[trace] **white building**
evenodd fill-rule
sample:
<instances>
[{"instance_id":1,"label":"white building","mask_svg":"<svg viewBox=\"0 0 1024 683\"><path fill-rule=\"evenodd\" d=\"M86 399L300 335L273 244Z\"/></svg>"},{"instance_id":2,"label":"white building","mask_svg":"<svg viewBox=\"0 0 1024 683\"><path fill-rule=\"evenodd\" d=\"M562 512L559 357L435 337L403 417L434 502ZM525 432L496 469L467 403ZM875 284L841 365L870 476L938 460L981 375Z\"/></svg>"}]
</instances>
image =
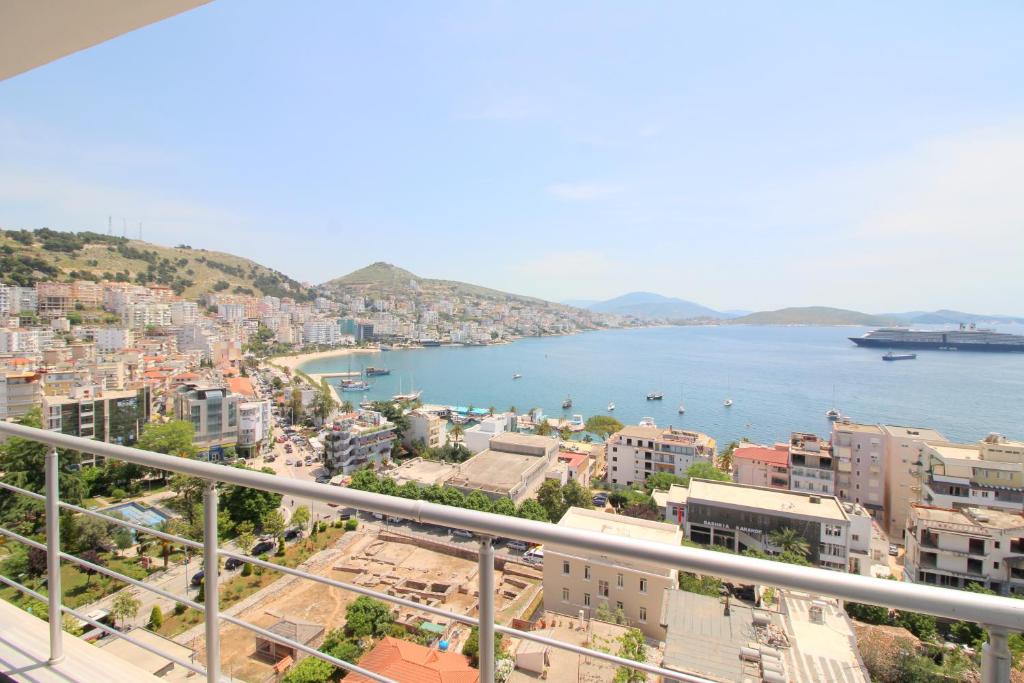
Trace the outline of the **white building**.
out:
<instances>
[{"instance_id":1,"label":"white building","mask_svg":"<svg viewBox=\"0 0 1024 683\"><path fill-rule=\"evenodd\" d=\"M109 327L96 329L95 339L97 351L101 353L108 353L120 351L132 347L134 343L134 334L132 329L128 328L117 328Z\"/></svg>"},{"instance_id":2,"label":"white building","mask_svg":"<svg viewBox=\"0 0 1024 683\"><path fill-rule=\"evenodd\" d=\"M340 329L336 321L332 319L330 320L311 320L304 323L302 328L303 340L307 344L334 345L340 343L342 337Z\"/></svg>"},{"instance_id":3,"label":"white building","mask_svg":"<svg viewBox=\"0 0 1024 683\"><path fill-rule=\"evenodd\" d=\"M43 396L42 383L38 374L33 372L0 372L0 420L20 417L28 413L31 409L40 405Z\"/></svg>"},{"instance_id":4,"label":"white building","mask_svg":"<svg viewBox=\"0 0 1024 683\"><path fill-rule=\"evenodd\" d=\"M198 316L198 303L191 301L177 301L170 304L169 308L170 312L171 323L177 326L190 325L196 323Z\"/></svg>"},{"instance_id":5,"label":"white building","mask_svg":"<svg viewBox=\"0 0 1024 683\"><path fill-rule=\"evenodd\" d=\"M271 435L271 405L269 400L239 402L238 407L238 418L239 422L237 444L238 456L247 458L257 456L261 451L263 446L269 443Z\"/></svg>"},{"instance_id":6,"label":"white building","mask_svg":"<svg viewBox=\"0 0 1024 683\"><path fill-rule=\"evenodd\" d=\"M502 415L484 417L480 423L465 430L463 436L464 445L474 454L478 453L488 448L490 439L508 430L508 419Z\"/></svg>"},{"instance_id":7,"label":"white building","mask_svg":"<svg viewBox=\"0 0 1024 683\"><path fill-rule=\"evenodd\" d=\"M411 448L414 443L420 441L428 448L441 448L447 444L447 433L445 422L439 416L419 409L410 412L407 416L408 426L404 433L404 441L403 445L407 448Z\"/></svg>"},{"instance_id":8,"label":"white building","mask_svg":"<svg viewBox=\"0 0 1024 683\"><path fill-rule=\"evenodd\" d=\"M790 485L791 491L815 493L830 496L835 492L832 454L829 444L813 434L795 432L791 435L789 451L789 465Z\"/></svg>"},{"instance_id":9,"label":"white building","mask_svg":"<svg viewBox=\"0 0 1024 683\"><path fill-rule=\"evenodd\" d=\"M670 428L628 426L608 438L608 470L607 477L612 484L630 485L635 482L643 483L652 473L661 472L683 476L692 464L699 462L713 462L716 448L715 440L703 433Z\"/></svg>"}]
</instances>

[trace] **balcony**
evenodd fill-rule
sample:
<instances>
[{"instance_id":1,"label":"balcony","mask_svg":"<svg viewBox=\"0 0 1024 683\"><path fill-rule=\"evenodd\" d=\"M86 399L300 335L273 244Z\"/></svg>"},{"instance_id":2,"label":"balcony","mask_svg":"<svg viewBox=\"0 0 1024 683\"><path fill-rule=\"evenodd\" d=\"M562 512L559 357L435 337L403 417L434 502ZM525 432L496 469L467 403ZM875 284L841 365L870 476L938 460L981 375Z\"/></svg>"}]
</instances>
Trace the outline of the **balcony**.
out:
<instances>
[{"instance_id":1,"label":"balcony","mask_svg":"<svg viewBox=\"0 0 1024 683\"><path fill-rule=\"evenodd\" d=\"M647 663L640 663L535 632L515 629L495 622L495 555L492 540L498 537L555 545L589 557L629 558L672 570L682 570L756 584L980 623L992 634L981 660L984 681L1009 681L1008 632L1024 630L1024 601L918 584L895 582L809 567L803 567L695 548L655 543L477 511L331 486L139 450L1 422L0 435L27 439L47 445L45 495L0 482L5 495L23 495L46 503L46 540L35 540L1 527L0 536L46 552L49 596L41 595L3 575L0 581L47 604L49 626L23 613L18 616L16 629L0 611L0 672L24 680L148 680L146 675L134 675L124 662L63 633L60 624L65 613L131 643L131 635L109 628L62 604L60 563L71 562L204 613L206 666L133 643L215 683L221 682L221 632L225 625L243 629L344 670L386 683L390 679L219 610L220 580L214 571L207 576L203 604L60 551L60 510L69 510L202 551L205 566L216 566L221 557L233 558L303 580L379 599L410 611L480 628L480 681L494 682L494 635L498 633L671 680L706 683L706 679ZM472 532L478 540L476 577L479 599L475 617L219 548L217 538L219 483L252 488ZM200 543L60 501L58 448L124 461L202 479L205 535ZM87 658L106 660L102 675L91 676Z\"/></svg>"}]
</instances>

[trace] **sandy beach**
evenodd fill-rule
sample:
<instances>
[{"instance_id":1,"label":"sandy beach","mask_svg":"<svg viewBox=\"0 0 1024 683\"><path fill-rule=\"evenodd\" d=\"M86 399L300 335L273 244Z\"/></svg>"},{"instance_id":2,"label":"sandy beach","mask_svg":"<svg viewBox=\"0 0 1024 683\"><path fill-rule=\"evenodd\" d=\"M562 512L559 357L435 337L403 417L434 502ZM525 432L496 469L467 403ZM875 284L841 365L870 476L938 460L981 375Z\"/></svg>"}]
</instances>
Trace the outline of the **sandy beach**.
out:
<instances>
[{"instance_id":1,"label":"sandy beach","mask_svg":"<svg viewBox=\"0 0 1024 683\"><path fill-rule=\"evenodd\" d=\"M287 369L293 372L297 369L301 369L301 365L310 361L328 358L337 357L353 354L369 354L380 353L379 349L365 348L341 348L332 350L288 356L277 357L269 360L270 363Z\"/></svg>"}]
</instances>

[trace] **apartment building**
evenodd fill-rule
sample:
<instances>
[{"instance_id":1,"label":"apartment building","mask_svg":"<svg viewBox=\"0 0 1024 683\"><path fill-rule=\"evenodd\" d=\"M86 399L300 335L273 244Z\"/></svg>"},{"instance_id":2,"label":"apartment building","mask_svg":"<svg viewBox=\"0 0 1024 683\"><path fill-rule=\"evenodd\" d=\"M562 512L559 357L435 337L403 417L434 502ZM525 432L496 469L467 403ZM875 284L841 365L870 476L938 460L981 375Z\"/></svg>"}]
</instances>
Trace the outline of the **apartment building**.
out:
<instances>
[{"instance_id":1,"label":"apartment building","mask_svg":"<svg viewBox=\"0 0 1024 683\"><path fill-rule=\"evenodd\" d=\"M98 328L95 333L96 350L101 353L108 353L120 351L132 347L136 336L131 328L110 328Z\"/></svg>"},{"instance_id":2,"label":"apartment building","mask_svg":"<svg viewBox=\"0 0 1024 683\"><path fill-rule=\"evenodd\" d=\"M510 430L509 421L504 415L484 417L478 424L465 430L463 434L463 443L474 455L488 448L491 438Z\"/></svg>"},{"instance_id":3,"label":"apartment building","mask_svg":"<svg viewBox=\"0 0 1024 683\"><path fill-rule=\"evenodd\" d=\"M1004 595L1024 592L1024 515L1004 511L969 507L957 510L914 504L910 506L907 526L904 580L961 589L972 583L977 583Z\"/></svg>"},{"instance_id":4,"label":"apartment building","mask_svg":"<svg viewBox=\"0 0 1024 683\"><path fill-rule=\"evenodd\" d=\"M176 326L189 325L195 324L199 316L198 303L190 301L176 301L169 304L169 311L171 324Z\"/></svg>"},{"instance_id":5,"label":"apartment building","mask_svg":"<svg viewBox=\"0 0 1024 683\"><path fill-rule=\"evenodd\" d=\"M994 508L1017 513L1024 511L1024 441L1012 441L998 434L991 434L977 444L958 444L942 442L928 442L923 445L920 470L921 501L926 504L944 508L959 509L974 507Z\"/></svg>"},{"instance_id":6,"label":"apartment building","mask_svg":"<svg viewBox=\"0 0 1024 683\"><path fill-rule=\"evenodd\" d=\"M0 420L22 417L34 408L40 405L43 396L41 374L34 372L6 372L0 371Z\"/></svg>"},{"instance_id":7,"label":"apartment building","mask_svg":"<svg viewBox=\"0 0 1024 683\"><path fill-rule=\"evenodd\" d=\"M881 425L884 437L885 500L883 526L894 540L899 541L905 529L909 511L909 503L921 501L921 486L918 463L923 461L923 452L926 442L946 441L946 437L937 431L929 428L886 425Z\"/></svg>"},{"instance_id":8,"label":"apartment building","mask_svg":"<svg viewBox=\"0 0 1024 683\"><path fill-rule=\"evenodd\" d=\"M447 444L447 435L446 422L437 415L420 409L411 411L407 416L408 426L405 431L403 444L408 450L417 442L422 442L426 448L440 448Z\"/></svg>"},{"instance_id":9,"label":"apartment building","mask_svg":"<svg viewBox=\"0 0 1024 683\"><path fill-rule=\"evenodd\" d=\"M151 417L151 395L149 387L136 390L106 391L100 386L78 386L65 395L50 395L42 397L42 418L44 428L70 435L121 445L135 445L144 427ZM104 458L82 453L82 465L101 464Z\"/></svg>"},{"instance_id":10,"label":"apartment building","mask_svg":"<svg viewBox=\"0 0 1024 683\"><path fill-rule=\"evenodd\" d=\"M238 414L239 424L236 451L240 457L249 458L256 457L270 444L272 429L271 404L269 400L247 400L238 403Z\"/></svg>"},{"instance_id":11,"label":"apartment building","mask_svg":"<svg viewBox=\"0 0 1024 683\"><path fill-rule=\"evenodd\" d=\"M750 548L770 553L781 551L771 543L771 532L788 527L798 532L807 542L809 550L808 560L819 567L847 572L850 553L850 518L840 501L834 497L807 492L788 491L723 482L692 479L686 496L684 517L687 538L699 544L724 546L737 553Z\"/></svg>"},{"instance_id":12,"label":"apartment building","mask_svg":"<svg viewBox=\"0 0 1024 683\"><path fill-rule=\"evenodd\" d=\"M587 617L595 617L600 607L611 615L621 611L631 625L639 629L649 638L664 640L666 634L663 611L666 591L678 590L678 570L650 564L631 557L601 555L563 548L556 545L545 545L543 594L545 610L576 617L581 612ZM593 531L608 535L634 539L648 543L659 543L676 547L682 542L682 533L678 526L574 507L568 510L559 522L563 527Z\"/></svg>"},{"instance_id":13,"label":"apartment building","mask_svg":"<svg viewBox=\"0 0 1024 683\"><path fill-rule=\"evenodd\" d=\"M734 482L742 484L790 490L789 462L789 446L785 444L776 444L771 447L745 443L734 449L732 456L732 473Z\"/></svg>"},{"instance_id":14,"label":"apartment building","mask_svg":"<svg viewBox=\"0 0 1024 683\"><path fill-rule=\"evenodd\" d=\"M340 329L334 320L313 320L303 323L303 341L309 344L335 345L340 343L343 338Z\"/></svg>"},{"instance_id":15,"label":"apartment building","mask_svg":"<svg viewBox=\"0 0 1024 683\"><path fill-rule=\"evenodd\" d=\"M834 496L835 486L831 445L812 433L793 432L789 444L789 470L791 491L815 493L827 496Z\"/></svg>"},{"instance_id":16,"label":"apartment building","mask_svg":"<svg viewBox=\"0 0 1024 683\"><path fill-rule=\"evenodd\" d=\"M74 301L71 283L45 282L40 282L35 285L38 302L37 310L40 316L47 318L66 316L74 307Z\"/></svg>"},{"instance_id":17,"label":"apartment building","mask_svg":"<svg viewBox=\"0 0 1024 683\"><path fill-rule=\"evenodd\" d=\"M323 439L324 444L323 463L332 473L349 474L370 464L376 467L390 455L395 439L394 426L379 413L372 411L361 411L355 414L350 414L335 422Z\"/></svg>"},{"instance_id":18,"label":"apartment building","mask_svg":"<svg viewBox=\"0 0 1024 683\"><path fill-rule=\"evenodd\" d=\"M176 419L187 420L193 424L195 432L193 441L199 448L207 451L206 456L212 460L222 457L222 446L235 445L238 439L239 421L239 404L245 399L235 394L231 394L225 386L212 386L189 383L179 387L174 396L174 414Z\"/></svg>"},{"instance_id":19,"label":"apartment building","mask_svg":"<svg viewBox=\"0 0 1024 683\"><path fill-rule=\"evenodd\" d=\"M0 316L15 316L24 311L36 313L38 306L38 296L34 287L22 287L11 285L0 284Z\"/></svg>"},{"instance_id":20,"label":"apartment building","mask_svg":"<svg viewBox=\"0 0 1024 683\"><path fill-rule=\"evenodd\" d=\"M607 444L608 471L607 478L612 484L629 485L635 482L643 483L652 473L661 472L683 476L691 465L697 462L713 462L716 450L715 440L703 433L672 428L664 429L656 427L628 426L609 437Z\"/></svg>"}]
</instances>

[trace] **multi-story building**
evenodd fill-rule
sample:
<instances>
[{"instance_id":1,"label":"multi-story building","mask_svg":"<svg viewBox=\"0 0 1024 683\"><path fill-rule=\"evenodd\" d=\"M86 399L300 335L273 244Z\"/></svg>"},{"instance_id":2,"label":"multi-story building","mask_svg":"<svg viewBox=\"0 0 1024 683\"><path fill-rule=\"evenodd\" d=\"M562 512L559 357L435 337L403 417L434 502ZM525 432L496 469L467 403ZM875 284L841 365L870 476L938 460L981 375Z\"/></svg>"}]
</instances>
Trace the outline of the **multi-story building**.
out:
<instances>
[{"instance_id":1,"label":"multi-story building","mask_svg":"<svg viewBox=\"0 0 1024 683\"><path fill-rule=\"evenodd\" d=\"M250 400L238 403L239 427L236 448L239 457L250 458L257 456L264 448L270 444L272 431L271 410L270 400Z\"/></svg>"},{"instance_id":2,"label":"multi-story building","mask_svg":"<svg viewBox=\"0 0 1024 683\"><path fill-rule=\"evenodd\" d=\"M48 318L65 316L73 309L74 301L71 283L45 282L40 282L35 285L38 299L38 315Z\"/></svg>"},{"instance_id":3,"label":"multi-story building","mask_svg":"<svg viewBox=\"0 0 1024 683\"><path fill-rule=\"evenodd\" d=\"M82 386L71 390L68 396L44 396L42 400L42 416L44 428L70 435L83 437L120 445L132 445L136 443L144 426L151 418L151 397L149 388L120 391L105 391L99 386ZM82 453L82 465L99 464L104 459Z\"/></svg>"},{"instance_id":4,"label":"multi-story building","mask_svg":"<svg viewBox=\"0 0 1024 683\"><path fill-rule=\"evenodd\" d=\"M557 457L559 462L564 464L566 468L568 480L575 481L583 487L589 487L591 479L591 457L586 453L563 450L559 452Z\"/></svg>"},{"instance_id":5,"label":"multi-story building","mask_svg":"<svg viewBox=\"0 0 1024 683\"><path fill-rule=\"evenodd\" d=\"M102 305L103 299L103 286L99 283L86 280L80 280L72 283L72 296L75 306L80 305L85 308L98 308Z\"/></svg>"},{"instance_id":6,"label":"multi-story building","mask_svg":"<svg viewBox=\"0 0 1024 683\"><path fill-rule=\"evenodd\" d=\"M510 430L508 417L501 415L496 415L483 418L478 424L465 430L463 434L463 443L471 452L475 454L487 449L492 438L500 434Z\"/></svg>"},{"instance_id":7,"label":"multi-story building","mask_svg":"<svg viewBox=\"0 0 1024 683\"><path fill-rule=\"evenodd\" d=\"M408 426L404 433L403 445L410 450L416 442L422 442L426 448L442 448L447 442L446 422L437 415L419 409L411 411L407 416Z\"/></svg>"},{"instance_id":8,"label":"multi-story building","mask_svg":"<svg viewBox=\"0 0 1024 683\"><path fill-rule=\"evenodd\" d=\"M560 547L556 545L545 545L543 594L545 610L576 617L581 611L588 617L594 617L600 608L611 614L621 613L631 625L639 629L648 637L664 641L665 631L663 609L666 591L678 590L678 570L655 565L630 557L599 555ZM658 543L676 547L682 542L682 533L678 526L574 507L568 510L559 522L561 526L639 540L648 543Z\"/></svg>"},{"instance_id":9,"label":"multi-story building","mask_svg":"<svg viewBox=\"0 0 1024 683\"><path fill-rule=\"evenodd\" d=\"M197 303L192 301L176 301L169 305L171 324L176 326L191 325L197 321L199 315Z\"/></svg>"},{"instance_id":10,"label":"multi-story building","mask_svg":"<svg viewBox=\"0 0 1024 683\"><path fill-rule=\"evenodd\" d=\"M608 479L612 484L629 485L635 482L643 483L652 473L661 472L683 476L691 465L697 462L713 462L716 448L715 440L703 433L672 428L664 429L656 427L628 426L608 438Z\"/></svg>"},{"instance_id":11,"label":"multi-story building","mask_svg":"<svg viewBox=\"0 0 1024 683\"><path fill-rule=\"evenodd\" d=\"M790 487L792 491L815 493L831 497L834 493L834 479L832 454L830 445L814 434L794 432L791 436L789 444L789 461Z\"/></svg>"},{"instance_id":12,"label":"multi-story building","mask_svg":"<svg viewBox=\"0 0 1024 683\"><path fill-rule=\"evenodd\" d=\"M790 490L789 465L789 447L785 444L777 444L772 447L749 444L741 444L732 452L732 470L733 480L741 484L774 488Z\"/></svg>"},{"instance_id":13,"label":"multi-story building","mask_svg":"<svg viewBox=\"0 0 1024 683\"><path fill-rule=\"evenodd\" d=\"M342 341L342 335L337 323L333 320L313 320L303 323L303 341L309 344L336 345Z\"/></svg>"},{"instance_id":14,"label":"multi-story building","mask_svg":"<svg viewBox=\"0 0 1024 683\"><path fill-rule=\"evenodd\" d=\"M957 444L941 442L928 442L923 445L920 469L921 499L925 504L954 509L973 507L996 508L1018 513L1024 511L1024 442L1009 440L998 434L991 434L977 444Z\"/></svg>"},{"instance_id":15,"label":"multi-story building","mask_svg":"<svg viewBox=\"0 0 1024 683\"><path fill-rule=\"evenodd\" d=\"M243 397L230 393L225 386L210 386L195 384L184 384L178 388L174 398L174 414L177 419L191 421L195 431L193 441L199 448L207 451L206 456L213 460L223 457L223 446L237 444L239 421L239 403L243 401Z\"/></svg>"},{"instance_id":16,"label":"multi-story building","mask_svg":"<svg viewBox=\"0 0 1024 683\"><path fill-rule=\"evenodd\" d=\"M931 428L881 425L885 437L884 444L886 480L885 487L885 506L883 526L895 540L901 540L909 513L909 503L921 501L921 490L916 463L921 462L925 442L946 441L945 436Z\"/></svg>"},{"instance_id":17,"label":"multi-story building","mask_svg":"<svg viewBox=\"0 0 1024 683\"><path fill-rule=\"evenodd\" d=\"M783 528L792 528L807 541L809 562L818 566L838 571L847 571L850 551L850 519L842 504L835 497L807 492L787 491L723 482L692 479L685 500L685 522L687 539L702 544L723 546L735 552L753 549L771 553L781 551L771 541L772 533Z\"/></svg>"},{"instance_id":18,"label":"multi-story building","mask_svg":"<svg viewBox=\"0 0 1024 683\"><path fill-rule=\"evenodd\" d=\"M323 463L333 473L349 474L359 469L371 464L375 467L390 455L395 440L394 425L389 422L379 413L372 411L361 411L335 422L323 439L324 444Z\"/></svg>"},{"instance_id":19,"label":"multi-story building","mask_svg":"<svg viewBox=\"0 0 1024 683\"><path fill-rule=\"evenodd\" d=\"M132 347L135 337L132 328L118 328L109 327L97 329L95 334L96 348L99 353L107 353L119 351Z\"/></svg>"},{"instance_id":20,"label":"multi-story building","mask_svg":"<svg viewBox=\"0 0 1024 683\"><path fill-rule=\"evenodd\" d=\"M975 508L957 510L914 504L910 508L905 539L906 546L904 580L953 588L965 588L971 583L976 583L1004 595L1024 592L1024 515L999 510Z\"/></svg>"},{"instance_id":21,"label":"multi-story building","mask_svg":"<svg viewBox=\"0 0 1024 683\"><path fill-rule=\"evenodd\" d=\"M33 408L39 406L43 395L41 377L40 373L30 372L6 372L0 371L0 420L22 417Z\"/></svg>"}]
</instances>

